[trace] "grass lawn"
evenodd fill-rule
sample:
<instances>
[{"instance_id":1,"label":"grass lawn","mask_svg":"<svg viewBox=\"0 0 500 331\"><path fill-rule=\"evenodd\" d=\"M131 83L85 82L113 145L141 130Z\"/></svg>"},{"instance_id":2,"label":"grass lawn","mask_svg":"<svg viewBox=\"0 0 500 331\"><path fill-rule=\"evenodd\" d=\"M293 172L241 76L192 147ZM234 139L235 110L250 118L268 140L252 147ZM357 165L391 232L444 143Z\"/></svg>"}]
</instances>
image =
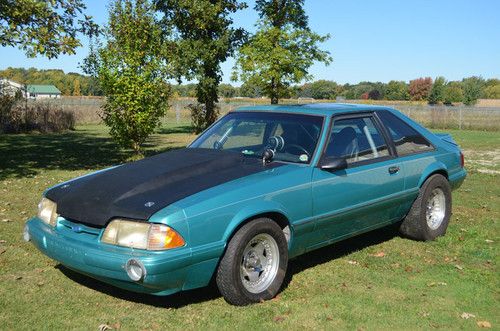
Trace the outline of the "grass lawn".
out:
<instances>
[{"instance_id":1,"label":"grass lawn","mask_svg":"<svg viewBox=\"0 0 500 331\"><path fill-rule=\"evenodd\" d=\"M454 193L453 216L446 236L429 243L416 242L400 238L395 227L386 228L315 251L291 261L289 266L292 277L286 288L272 301L246 307L233 307L224 302L214 286L163 297L141 295L119 290L70 271L39 253L32 244L21 241L21 233L25 220L36 213L36 206L44 189L61 181L126 160L127 154L117 149L108 136L103 126L81 126L75 131L60 135L0 135L0 329L96 329L103 324L122 329L239 329L356 329L360 330L383 329L475 329L480 324L500 329L499 234L500 204L500 132L450 131L464 149L469 176L463 186ZM149 141L147 155L184 145L193 139L188 126L163 126Z\"/></svg>"}]
</instances>

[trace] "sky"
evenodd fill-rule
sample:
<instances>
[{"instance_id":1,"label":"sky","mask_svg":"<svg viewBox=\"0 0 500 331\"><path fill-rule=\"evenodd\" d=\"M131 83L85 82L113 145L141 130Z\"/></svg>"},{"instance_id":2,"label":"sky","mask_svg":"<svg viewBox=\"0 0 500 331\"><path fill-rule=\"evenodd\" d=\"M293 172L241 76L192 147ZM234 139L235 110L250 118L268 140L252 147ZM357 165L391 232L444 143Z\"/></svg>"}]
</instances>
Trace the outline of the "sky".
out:
<instances>
[{"instance_id":1,"label":"sky","mask_svg":"<svg viewBox=\"0 0 500 331\"><path fill-rule=\"evenodd\" d=\"M476 75L485 78L500 78L500 0L374 0L305 0L305 9L308 16L311 29L320 34L330 34L331 38L321 46L323 50L328 50L333 58L333 63L328 66L316 63L310 70L314 80L322 79L354 84L363 81L382 81L399 80L408 81L415 78L444 76L449 80L460 80L465 77ZM41 57L33 59L27 58L22 51L14 48L0 47L0 70L9 67L34 67L40 69L61 69L67 72L82 72L79 65L88 53L87 40L83 40L83 47L78 48L75 55L70 56L64 55L51 60ZM253 1L247 1L249 7L234 16L234 25L254 32L257 15L253 9ZM97 23L105 24L107 20L107 0L86 0L87 13L93 16ZM230 83L230 75L234 60L230 59L222 65L224 83Z\"/></svg>"}]
</instances>

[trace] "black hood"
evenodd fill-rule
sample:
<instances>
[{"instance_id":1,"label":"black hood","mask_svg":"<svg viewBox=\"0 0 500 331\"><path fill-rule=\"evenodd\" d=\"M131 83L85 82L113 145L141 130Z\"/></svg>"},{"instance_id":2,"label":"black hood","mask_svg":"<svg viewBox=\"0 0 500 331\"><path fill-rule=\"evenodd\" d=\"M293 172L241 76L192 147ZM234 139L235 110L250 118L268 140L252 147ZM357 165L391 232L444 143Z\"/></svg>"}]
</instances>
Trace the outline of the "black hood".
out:
<instances>
[{"instance_id":1,"label":"black hood","mask_svg":"<svg viewBox=\"0 0 500 331\"><path fill-rule=\"evenodd\" d=\"M93 226L104 227L111 218L118 217L146 220L159 210L173 203L191 195L229 181L281 165L275 162L263 166L261 159L249 157L236 153L218 150L187 148L164 153L138 161L122 165L118 167L86 176L55 187L46 192L46 197L57 203L57 211L62 217Z\"/></svg>"}]
</instances>

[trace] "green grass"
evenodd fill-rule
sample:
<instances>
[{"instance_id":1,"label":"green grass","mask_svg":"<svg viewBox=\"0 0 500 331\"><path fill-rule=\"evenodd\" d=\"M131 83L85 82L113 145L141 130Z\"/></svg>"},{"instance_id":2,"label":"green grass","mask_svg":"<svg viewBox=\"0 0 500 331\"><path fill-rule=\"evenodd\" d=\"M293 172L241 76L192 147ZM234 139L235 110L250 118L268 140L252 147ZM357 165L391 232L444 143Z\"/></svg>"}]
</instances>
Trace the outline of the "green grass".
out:
<instances>
[{"instance_id":1,"label":"green grass","mask_svg":"<svg viewBox=\"0 0 500 331\"><path fill-rule=\"evenodd\" d=\"M32 245L21 240L23 222L36 212L36 206L44 189L58 182L101 168L127 160L128 154L116 148L102 126L81 126L76 131L60 135L0 135L0 241L0 276L0 329L97 329L99 325L106 324L128 330L143 329L236 329L370 329L473 329L478 321L489 321L494 329L500 328L498 255L500 207L500 189L498 156L500 152L500 132L452 131L453 136L465 150L469 175L462 187L454 193L453 215L447 235L429 243L416 242L400 238L395 227L386 228L324 248L290 261L291 280L275 300L247 307L233 307L224 302L214 286L164 297L141 295L119 290L70 271L39 253ZM163 127L150 141L146 153L151 154L185 145L194 138L187 125ZM464 312L476 315L468 320L459 317ZM384 252L383 258L373 255ZM477 162L483 159L493 162Z\"/></svg>"}]
</instances>

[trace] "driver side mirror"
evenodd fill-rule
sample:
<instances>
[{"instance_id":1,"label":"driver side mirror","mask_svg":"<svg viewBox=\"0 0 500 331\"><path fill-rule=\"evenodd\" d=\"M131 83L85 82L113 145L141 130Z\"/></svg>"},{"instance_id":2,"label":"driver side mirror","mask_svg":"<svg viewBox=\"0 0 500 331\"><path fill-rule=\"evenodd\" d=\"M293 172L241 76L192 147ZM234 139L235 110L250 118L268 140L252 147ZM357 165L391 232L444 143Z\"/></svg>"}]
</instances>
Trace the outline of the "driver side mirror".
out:
<instances>
[{"instance_id":1,"label":"driver side mirror","mask_svg":"<svg viewBox=\"0 0 500 331\"><path fill-rule=\"evenodd\" d=\"M334 171L346 169L348 165L347 162L345 158L331 157L326 157L321 161L320 166L321 169L327 171L332 172Z\"/></svg>"}]
</instances>

